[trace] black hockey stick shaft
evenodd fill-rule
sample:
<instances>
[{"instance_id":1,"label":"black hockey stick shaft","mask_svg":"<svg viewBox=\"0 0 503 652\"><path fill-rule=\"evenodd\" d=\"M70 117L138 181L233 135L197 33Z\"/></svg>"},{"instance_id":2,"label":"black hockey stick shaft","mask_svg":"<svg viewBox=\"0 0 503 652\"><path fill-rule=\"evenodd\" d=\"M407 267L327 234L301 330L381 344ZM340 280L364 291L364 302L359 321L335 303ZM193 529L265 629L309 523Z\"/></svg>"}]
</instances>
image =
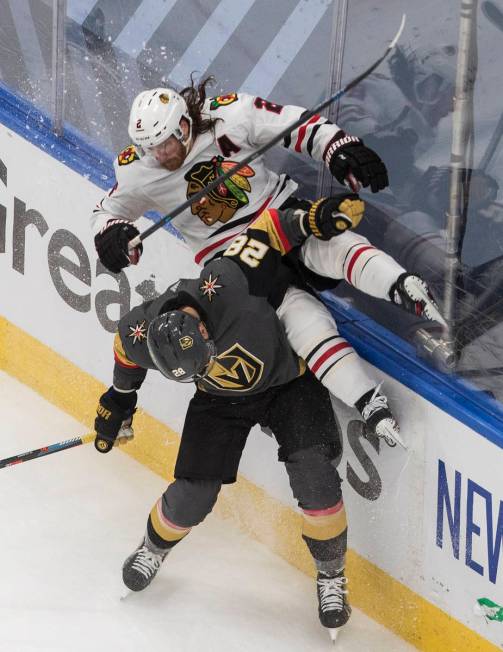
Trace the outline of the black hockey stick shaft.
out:
<instances>
[{"instance_id":1,"label":"black hockey stick shaft","mask_svg":"<svg viewBox=\"0 0 503 652\"><path fill-rule=\"evenodd\" d=\"M0 469L5 467L12 466L34 459L45 456L85 444L90 443L96 437L96 433L90 433L81 437L77 437L50 445L29 451L0 460Z\"/></svg>"},{"instance_id":2,"label":"black hockey stick shaft","mask_svg":"<svg viewBox=\"0 0 503 652\"><path fill-rule=\"evenodd\" d=\"M181 204L171 212L129 242L128 247L130 251L168 222L172 220L186 209L207 195L214 189L241 169L258 158L300 126L309 121L312 117L337 100L371 74L385 59L394 48L404 28L406 17L403 13L400 26L396 34L382 55L364 71L339 90L316 106L306 112L296 121L287 127L268 142L243 159L227 172L217 178L200 191Z\"/></svg>"}]
</instances>

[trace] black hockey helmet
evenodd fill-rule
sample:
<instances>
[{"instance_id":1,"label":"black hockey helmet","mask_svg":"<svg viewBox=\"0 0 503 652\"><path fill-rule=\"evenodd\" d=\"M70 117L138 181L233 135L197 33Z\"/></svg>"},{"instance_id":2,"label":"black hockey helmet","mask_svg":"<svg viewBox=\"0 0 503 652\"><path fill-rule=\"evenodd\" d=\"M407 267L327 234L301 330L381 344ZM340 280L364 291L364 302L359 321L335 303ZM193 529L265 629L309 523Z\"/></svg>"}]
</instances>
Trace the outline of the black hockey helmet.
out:
<instances>
[{"instance_id":1,"label":"black hockey helmet","mask_svg":"<svg viewBox=\"0 0 503 652\"><path fill-rule=\"evenodd\" d=\"M212 339L205 340L199 329L201 320L181 310L175 310L160 315L150 322L147 334L147 344L150 355L158 370L169 379L181 382L193 382L204 377L206 371L211 360L216 354L216 348Z\"/></svg>"}]
</instances>

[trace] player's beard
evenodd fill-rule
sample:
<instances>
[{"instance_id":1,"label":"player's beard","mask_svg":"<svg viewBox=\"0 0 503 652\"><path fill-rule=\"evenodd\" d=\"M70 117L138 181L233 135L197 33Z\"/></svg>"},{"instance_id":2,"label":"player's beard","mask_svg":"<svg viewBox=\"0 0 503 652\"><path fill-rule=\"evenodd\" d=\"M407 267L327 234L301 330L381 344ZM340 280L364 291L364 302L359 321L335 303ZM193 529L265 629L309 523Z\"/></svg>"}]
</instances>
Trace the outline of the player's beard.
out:
<instances>
[{"instance_id":1,"label":"player's beard","mask_svg":"<svg viewBox=\"0 0 503 652\"><path fill-rule=\"evenodd\" d=\"M176 151L167 159L160 164L169 171L174 171L179 169L183 164L185 160L187 154L185 146L181 142L177 142L176 147Z\"/></svg>"},{"instance_id":2,"label":"player's beard","mask_svg":"<svg viewBox=\"0 0 503 652\"><path fill-rule=\"evenodd\" d=\"M167 161L161 164L163 167L169 171L175 171L179 169L183 165L185 158L185 152L181 155L172 157Z\"/></svg>"}]
</instances>

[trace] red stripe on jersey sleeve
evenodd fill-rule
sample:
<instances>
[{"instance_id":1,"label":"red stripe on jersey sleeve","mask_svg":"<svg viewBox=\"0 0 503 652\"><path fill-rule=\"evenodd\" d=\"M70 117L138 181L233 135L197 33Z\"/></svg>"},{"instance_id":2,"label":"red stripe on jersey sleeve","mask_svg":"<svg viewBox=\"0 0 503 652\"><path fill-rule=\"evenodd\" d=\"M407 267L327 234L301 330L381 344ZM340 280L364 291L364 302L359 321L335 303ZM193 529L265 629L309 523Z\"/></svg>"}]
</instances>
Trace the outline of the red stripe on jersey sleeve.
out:
<instances>
[{"instance_id":1,"label":"red stripe on jersey sleeve","mask_svg":"<svg viewBox=\"0 0 503 652\"><path fill-rule=\"evenodd\" d=\"M114 358L116 363L120 366L124 368L131 369L136 369L140 368L139 366L132 362L126 363L122 360L120 358L116 352L114 350Z\"/></svg>"},{"instance_id":2,"label":"red stripe on jersey sleeve","mask_svg":"<svg viewBox=\"0 0 503 652\"><path fill-rule=\"evenodd\" d=\"M300 153L301 152L301 148L306 132L308 126L318 121L320 117L318 114L315 114L310 120L299 128L299 132L296 144L294 150Z\"/></svg>"},{"instance_id":3,"label":"red stripe on jersey sleeve","mask_svg":"<svg viewBox=\"0 0 503 652\"><path fill-rule=\"evenodd\" d=\"M278 211L275 209L269 209L269 213L271 217L278 236L285 251L286 254L293 248L285 233L281 224Z\"/></svg>"}]
</instances>

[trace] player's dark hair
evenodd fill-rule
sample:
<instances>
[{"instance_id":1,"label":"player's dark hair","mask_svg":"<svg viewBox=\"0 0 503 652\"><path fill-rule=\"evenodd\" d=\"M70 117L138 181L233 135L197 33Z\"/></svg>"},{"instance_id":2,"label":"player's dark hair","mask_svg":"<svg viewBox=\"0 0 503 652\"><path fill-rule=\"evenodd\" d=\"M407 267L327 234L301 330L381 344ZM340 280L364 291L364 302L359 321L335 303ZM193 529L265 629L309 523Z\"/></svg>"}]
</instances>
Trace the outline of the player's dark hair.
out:
<instances>
[{"instance_id":1,"label":"player's dark hair","mask_svg":"<svg viewBox=\"0 0 503 652\"><path fill-rule=\"evenodd\" d=\"M215 79L212 75L207 77L196 84L194 80L194 72L190 77L190 85L180 91L187 104L189 114L192 120L193 138L197 137L199 134L203 134L210 131L214 133L216 123L221 118L203 118L202 109L207 96L206 87L215 84Z\"/></svg>"}]
</instances>

